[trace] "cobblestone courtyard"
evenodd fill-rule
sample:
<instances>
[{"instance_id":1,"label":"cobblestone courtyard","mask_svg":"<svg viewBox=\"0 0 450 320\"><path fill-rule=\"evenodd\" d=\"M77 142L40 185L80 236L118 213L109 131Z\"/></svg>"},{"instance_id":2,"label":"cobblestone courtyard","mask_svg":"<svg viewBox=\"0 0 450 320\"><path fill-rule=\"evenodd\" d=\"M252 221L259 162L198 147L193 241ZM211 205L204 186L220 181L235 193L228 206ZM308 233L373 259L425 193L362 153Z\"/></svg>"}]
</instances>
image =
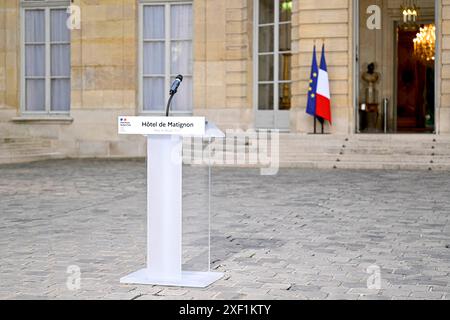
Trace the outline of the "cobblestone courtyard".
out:
<instances>
[{"instance_id":1,"label":"cobblestone courtyard","mask_svg":"<svg viewBox=\"0 0 450 320\"><path fill-rule=\"evenodd\" d=\"M417 299L450 299L450 173L378 171L281 170L278 176L261 177L258 170L213 168L212 268L224 272L225 278L205 289L171 288L119 284L119 278L145 266L146 226L145 161L67 160L18 165L0 166L0 298L7 299L85 299L94 298L117 299ZM203 208L207 200L207 178L205 168L185 167L184 261L187 269L207 269L207 213ZM378 268L381 272L381 290L367 288L377 274L366 272ZM74 290L74 273L68 273L68 266L77 266L81 273L80 289Z\"/></svg>"}]
</instances>

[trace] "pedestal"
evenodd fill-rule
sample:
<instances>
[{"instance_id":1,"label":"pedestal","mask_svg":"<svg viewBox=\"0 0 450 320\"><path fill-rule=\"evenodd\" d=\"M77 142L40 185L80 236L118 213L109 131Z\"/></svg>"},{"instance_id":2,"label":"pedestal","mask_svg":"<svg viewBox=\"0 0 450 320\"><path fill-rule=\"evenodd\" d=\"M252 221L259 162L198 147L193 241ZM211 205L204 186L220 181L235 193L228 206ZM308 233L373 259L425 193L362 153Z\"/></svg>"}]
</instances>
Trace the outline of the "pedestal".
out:
<instances>
[{"instance_id":1,"label":"pedestal","mask_svg":"<svg viewBox=\"0 0 450 320\"><path fill-rule=\"evenodd\" d=\"M147 267L120 279L121 283L171 286L205 287L218 280L222 277L223 273L182 271L182 137L178 135L149 135L147 139L147 261Z\"/></svg>"}]
</instances>

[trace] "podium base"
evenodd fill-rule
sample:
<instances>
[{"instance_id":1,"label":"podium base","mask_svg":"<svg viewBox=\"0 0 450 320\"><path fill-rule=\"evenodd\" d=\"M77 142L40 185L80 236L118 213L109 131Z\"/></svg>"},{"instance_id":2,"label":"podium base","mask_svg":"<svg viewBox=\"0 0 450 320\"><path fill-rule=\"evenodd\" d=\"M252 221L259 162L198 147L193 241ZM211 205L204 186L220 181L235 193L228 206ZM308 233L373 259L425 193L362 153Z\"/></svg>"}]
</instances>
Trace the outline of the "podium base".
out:
<instances>
[{"instance_id":1,"label":"podium base","mask_svg":"<svg viewBox=\"0 0 450 320\"><path fill-rule=\"evenodd\" d=\"M223 273L215 272L197 272L183 271L181 278L177 279L163 279L159 277L150 275L147 269L143 269L130 274L120 279L120 283L127 284L159 285L162 286L190 287L199 288L204 288L219 280L219 279L223 277Z\"/></svg>"}]
</instances>

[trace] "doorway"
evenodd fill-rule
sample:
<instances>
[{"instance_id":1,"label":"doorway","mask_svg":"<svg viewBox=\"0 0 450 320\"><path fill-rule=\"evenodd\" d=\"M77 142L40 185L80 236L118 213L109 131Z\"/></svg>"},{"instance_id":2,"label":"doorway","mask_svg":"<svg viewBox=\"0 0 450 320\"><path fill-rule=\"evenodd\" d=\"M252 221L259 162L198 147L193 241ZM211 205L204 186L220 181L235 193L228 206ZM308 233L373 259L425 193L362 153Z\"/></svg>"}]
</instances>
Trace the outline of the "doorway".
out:
<instances>
[{"instance_id":1,"label":"doorway","mask_svg":"<svg viewBox=\"0 0 450 320\"><path fill-rule=\"evenodd\" d=\"M290 123L291 95L291 30L292 0L256 0L254 3L254 37L255 41L254 50L254 96L255 126L259 129L277 129L288 132Z\"/></svg>"},{"instance_id":2,"label":"doorway","mask_svg":"<svg viewBox=\"0 0 450 320\"><path fill-rule=\"evenodd\" d=\"M435 65L439 58L437 54L436 19L437 13L435 9L438 1L422 0L410 0L406 1L390 0L361 0L354 1L356 22L354 32L355 40L355 109L356 133L432 133L436 131L435 120L436 101L435 97L437 90L436 85L437 73Z\"/></svg>"},{"instance_id":3,"label":"doorway","mask_svg":"<svg viewBox=\"0 0 450 320\"><path fill-rule=\"evenodd\" d=\"M435 71L435 60L434 56L425 56L421 57L410 53L414 51L414 40L421 29L425 31L435 28L435 24L424 24L417 27L420 29L412 31L397 27L397 57L401 57L401 59L397 58L397 128L397 132L410 132L425 133L434 131L434 110L435 100L434 96L435 88L435 81L434 77Z\"/></svg>"}]
</instances>

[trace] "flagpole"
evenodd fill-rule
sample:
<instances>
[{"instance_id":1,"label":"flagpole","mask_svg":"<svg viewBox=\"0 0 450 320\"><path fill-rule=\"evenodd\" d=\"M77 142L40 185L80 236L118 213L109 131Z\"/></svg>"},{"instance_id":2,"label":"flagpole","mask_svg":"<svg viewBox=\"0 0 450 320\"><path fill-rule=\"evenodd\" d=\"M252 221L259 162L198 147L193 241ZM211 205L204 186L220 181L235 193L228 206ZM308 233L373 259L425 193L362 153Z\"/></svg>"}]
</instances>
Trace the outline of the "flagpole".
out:
<instances>
[{"instance_id":1,"label":"flagpole","mask_svg":"<svg viewBox=\"0 0 450 320\"><path fill-rule=\"evenodd\" d=\"M314 134L317 134L317 118L315 115L314 120Z\"/></svg>"},{"instance_id":2,"label":"flagpole","mask_svg":"<svg viewBox=\"0 0 450 320\"><path fill-rule=\"evenodd\" d=\"M317 116L314 116L314 134L317 134ZM314 39L314 47L316 47L316 39Z\"/></svg>"}]
</instances>

